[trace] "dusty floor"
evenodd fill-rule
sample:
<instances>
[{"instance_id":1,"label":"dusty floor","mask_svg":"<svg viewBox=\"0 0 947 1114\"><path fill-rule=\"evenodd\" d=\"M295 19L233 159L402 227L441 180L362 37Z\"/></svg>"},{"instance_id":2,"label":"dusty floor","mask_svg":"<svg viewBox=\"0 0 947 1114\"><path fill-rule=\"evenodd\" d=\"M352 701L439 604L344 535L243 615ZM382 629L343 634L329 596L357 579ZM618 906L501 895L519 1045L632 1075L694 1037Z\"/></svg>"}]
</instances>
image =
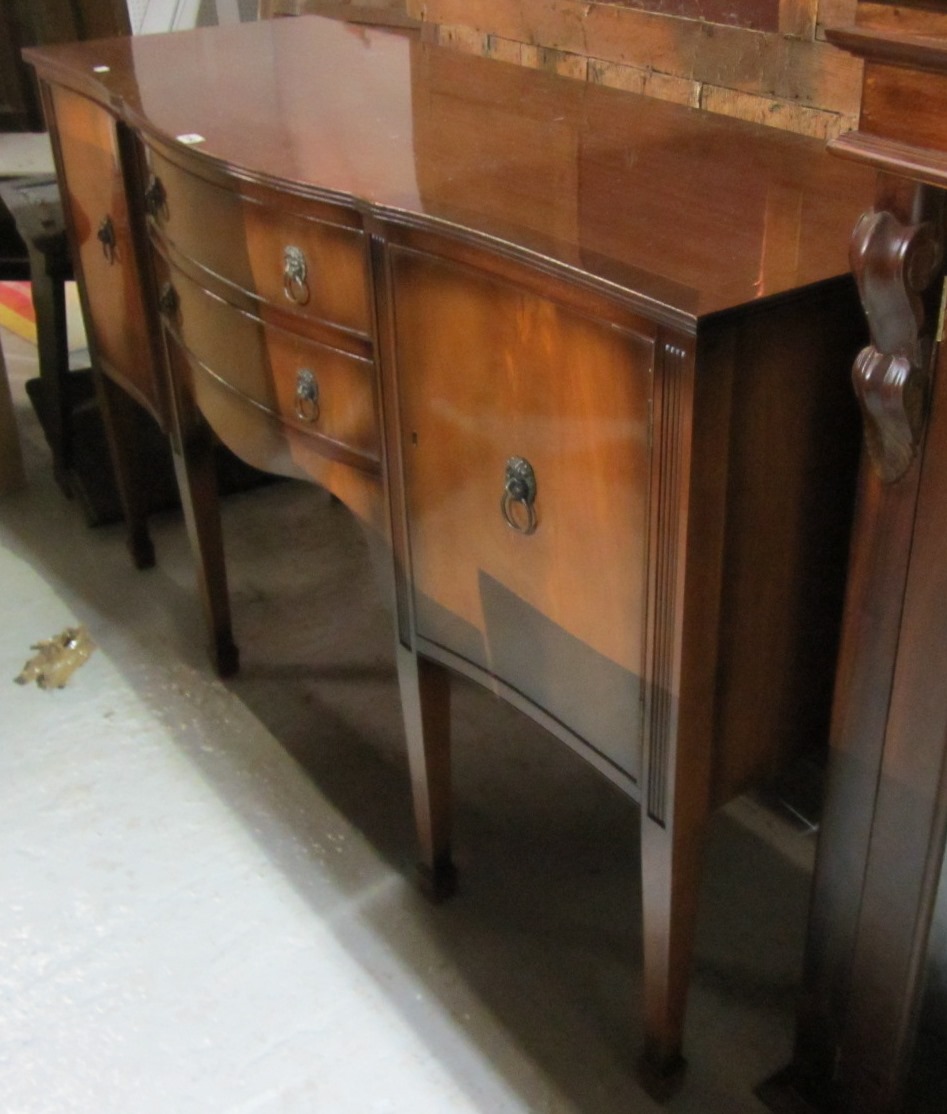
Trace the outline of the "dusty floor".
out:
<instances>
[{"instance_id":1,"label":"dusty floor","mask_svg":"<svg viewBox=\"0 0 947 1114\"><path fill-rule=\"evenodd\" d=\"M633 1068L640 1035L640 952L636 806L541 730L469 684L458 684L455 711L459 895L442 906L429 905L412 884L413 835L389 625L362 537L347 512L317 489L286 483L229 498L224 513L242 675L223 685L208 668L182 521L172 511L155 517L158 568L141 574L130 567L119 528L88 528L52 482L48 452L23 391L36 350L4 333L28 469L28 489L0 499L0 894L0 1110L8 1114L242 1114L252 1112L455 1114L627 1114L659 1110L636 1085ZM810 841L746 801L714 822L687 1035L689 1070L684 1090L666 1108L674 1114L762 1112L752 1088L788 1060L807 894ZM52 692L12 684L33 643L78 622L86 625L99 648L64 690Z\"/></svg>"}]
</instances>

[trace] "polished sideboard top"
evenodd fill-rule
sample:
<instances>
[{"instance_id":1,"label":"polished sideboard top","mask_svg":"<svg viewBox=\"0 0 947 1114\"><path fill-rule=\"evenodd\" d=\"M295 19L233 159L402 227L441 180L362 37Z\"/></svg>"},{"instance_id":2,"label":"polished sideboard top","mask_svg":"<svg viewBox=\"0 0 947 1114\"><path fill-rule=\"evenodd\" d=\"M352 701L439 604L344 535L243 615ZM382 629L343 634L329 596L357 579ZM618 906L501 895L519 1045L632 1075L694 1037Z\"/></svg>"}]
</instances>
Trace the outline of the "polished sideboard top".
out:
<instances>
[{"instance_id":1,"label":"polished sideboard top","mask_svg":"<svg viewBox=\"0 0 947 1114\"><path fill-rule=\"evenodd\" d=\"M854 219L870 198L871 176L863 169L829 157L815 140L492 60L460 54L395 34L313 16L174 34L72 44L27 55L44 76L106 104L152 137L181 142L223 167L315 197L346 199L389 217L453 228L594 284L629 294L652 316L691 333L700 319L846 273L847 238Z\"/></svg>"}]
</instances>

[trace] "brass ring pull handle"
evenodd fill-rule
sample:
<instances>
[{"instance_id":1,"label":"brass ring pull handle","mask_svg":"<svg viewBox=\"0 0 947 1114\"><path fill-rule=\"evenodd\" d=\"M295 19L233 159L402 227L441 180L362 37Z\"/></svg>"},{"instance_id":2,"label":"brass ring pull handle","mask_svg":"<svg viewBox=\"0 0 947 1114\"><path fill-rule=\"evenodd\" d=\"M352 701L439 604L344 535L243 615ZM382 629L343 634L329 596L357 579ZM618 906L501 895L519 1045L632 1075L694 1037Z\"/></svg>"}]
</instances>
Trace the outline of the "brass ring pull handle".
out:
<instances>
[{"instance_id":1,"label":"brass ring pull handle","mask_svg":"<svg viewBox=\"0 0 947 1114\"><path fill-rule=\"evenodd\" d=\"M504 520L510 528L524 535L529 535L535 532L538 522L535 506L537 485L534 471L528 461L521 457L513 456L506 462L504 489L500 505ZM516 510L517 506L524 508L522 512Z\"/></svg>"},{"instance_id":2,"label":"brass ring pull handle","mask_svg":"<svg viewBox=\"0 0 947 1114\"><path fill-rule=\"evenodd\" d=\"M166 282L162 286L159 294L158 303L161 313L166 317L170 317L176 314L179 306L179 299L176 291L170 282Z\"/></svg>"},{"instance_id":3,"label":"brass ring pull handle","mask_svg":"<svg viewBox=\"0 0 947 1114\"><path fill-rule=\"evenodd\" d=\"M157 176L153 176L144 194L144 202L146 210L152 218L157 219L159 215L167 212L167 196L162 182Z\"/></svg>"},{"instance_id":4,"label":"brass ring pull handle","mask_svg":"<svg viewBox=\"0 0 947 1114\"><path fill-rule=\"evenodd\" d=\"M320 414L319 387L314 374L310 369L304 368L299 370L297 374L294 410L296 417L301 421L312 423L318 420Z\"/></svg>"},{"instance_id":5,"label":"brass ring pull handle","mask_svg":"<svg viewBox=\"0 0 947 1114\"><path fill-rule=\"evenodd\" d=\"M113 222L110 216L106 215L102 220L97 231L97 237L102 246L103 254L106 260L110 265L114 263L116 258L116 246L117 242L115 230Z\"/></svg>"},{"instance_id":6,"label":"brass ring pull handle","mask_svg":"<svg viewBox=\"0 0 947 1114\"><path fill-rule=\"evenodd\" d=\"M286 298L298 305L302 306L308 303L310 296L308 281L308 269L304 253L296 246L286 246L283 253L283 269L284 291Z\"/></svg>"}]
</instances>

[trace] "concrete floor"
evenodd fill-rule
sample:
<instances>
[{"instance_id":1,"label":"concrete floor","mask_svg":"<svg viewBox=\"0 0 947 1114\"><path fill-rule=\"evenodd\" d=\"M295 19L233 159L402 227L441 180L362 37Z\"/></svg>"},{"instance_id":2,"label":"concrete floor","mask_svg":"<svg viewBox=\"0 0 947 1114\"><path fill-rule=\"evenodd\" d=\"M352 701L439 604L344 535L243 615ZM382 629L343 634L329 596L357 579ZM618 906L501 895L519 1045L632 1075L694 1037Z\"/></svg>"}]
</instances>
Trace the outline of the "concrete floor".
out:
<instances>
[{"instance_id":1,"label":"concrete floor","mask_svg":"<svg viewBox=\"0 0 947 1114\"><path fill-rule=\"evenodd\" d=\"M175 512L153 520L159 566L141 574L128 562L120 528L88 528L52 482L49 455L22 388L35 369L35 349L3 334L28 471L28 489L0 499L0 730L0 1110L7 1114L248 1114L254 1112L349 1114L636 1114L659 1110L634 1082L641 986L636 806L533 724L469 684L458 683L455 703L458 896L442 906L429 905L412 886L413 833L392 651L393 636L361 534L347 512L315 488L285 483L229 498L224 513L242 675L224 685L208 668L183 524ZM811 840L747 800L718 817L712 831L687 1036L689 1076L667 1109L675 1114L762 1112L752 1088L789 1058L808 887ZM78 622L86 625L99 648L65 689L51 692L12 684L33 643Z\"/></svg>"}]
</instances>

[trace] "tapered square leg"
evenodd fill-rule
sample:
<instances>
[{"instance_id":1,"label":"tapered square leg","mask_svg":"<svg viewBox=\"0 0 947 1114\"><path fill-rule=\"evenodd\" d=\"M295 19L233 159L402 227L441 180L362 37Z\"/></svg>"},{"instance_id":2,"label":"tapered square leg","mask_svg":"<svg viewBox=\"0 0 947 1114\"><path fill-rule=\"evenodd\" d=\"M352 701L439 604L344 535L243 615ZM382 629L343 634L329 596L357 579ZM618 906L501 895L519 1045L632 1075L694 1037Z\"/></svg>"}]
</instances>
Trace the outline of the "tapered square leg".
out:
<instances>
[{"instance_id":1,"label":"tapered square leg","mask_svg":"<svg viewBox=\"0 0 947 1114\"><path fill-rule=\"evenodd\" d=\"M202 609L210 640L209 653L216 672L222 678L235 674L239 667L239 651L233 640L213 442L209 428L201 421L195 421L182 438L173 438L173 457L179 491L192 551L197 567L197 580Z\"/></svg>"},{"instance_id":2,"label":"tapered square leg","mask_svg":"<svg viewBox=\"0 0 947 1114\"><path fill-rule=\"evenodd\" d=\"M422 890L435 900L442 900L452 895L456 888L456 873L451 853L450 679L449 672L440 665L416 656L413 652L399 645L397 659L416 824L420 855L418 869Z\"/></svg>"},{"instance_id":3,"label":"tapered square leg","mask_svg":"<svg viewBox=\"0 0 947 1114\"><path fill-rule=\"evenodd\" d=\"M686 1063L682 1054L683 1032L687 995L693 963L699 885L704 837L704 824L682 819L675 825L658 823L644 812L642 818L642 876L644 943L645 1044L639 1067L639 1079L643 1087L658 1101L666 1101L682 1084Z\"/></svg>"},{"instance_id":4,"label":"tapered square leg","mask_svg":"<svg viewBox=\"0 0 947 1114\"><path fill-rule=\"evenodd\" d=\"M155 563L155 554L147 523L149 504L149 494L142 464L136 451L135 409L136 403L119 387L98 371L93 371L96 390L115 476L116 485L125 520L127 535L127 545L135 567L140 569L151 568Z\"/></svg>"}]
</instances>

